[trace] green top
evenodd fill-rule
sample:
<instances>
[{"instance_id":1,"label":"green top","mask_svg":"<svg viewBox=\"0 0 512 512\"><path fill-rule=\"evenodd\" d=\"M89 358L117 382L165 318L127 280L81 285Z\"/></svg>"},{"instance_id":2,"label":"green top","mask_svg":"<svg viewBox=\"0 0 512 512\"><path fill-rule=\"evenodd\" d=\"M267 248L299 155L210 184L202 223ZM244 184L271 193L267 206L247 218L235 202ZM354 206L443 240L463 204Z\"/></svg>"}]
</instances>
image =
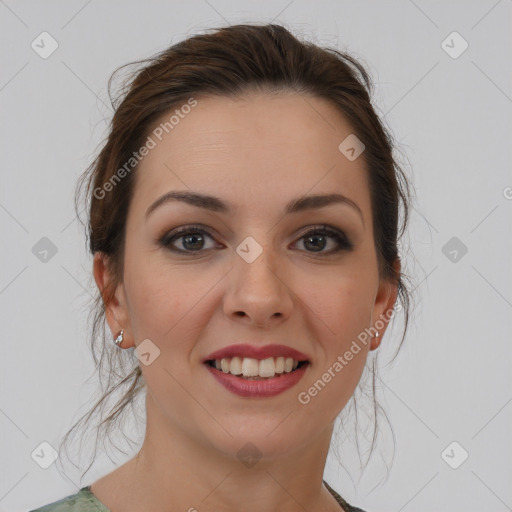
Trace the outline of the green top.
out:
<instances>
[{"instance_id":1,"label":"green top","mask_svg":"<svg viewBox=\"0 0 512 512\"><path fill-rule=\"evenodd\" d=\"M111 512L103 503L99 501L91 491L89 485L80 489L78 493L66 497L58 501L54 502L28 512ZM347 512L366 512L361 509L350 505L324 481L325 486L331 493L340 505L342 509Z\"/></svg>"}]
</instances>

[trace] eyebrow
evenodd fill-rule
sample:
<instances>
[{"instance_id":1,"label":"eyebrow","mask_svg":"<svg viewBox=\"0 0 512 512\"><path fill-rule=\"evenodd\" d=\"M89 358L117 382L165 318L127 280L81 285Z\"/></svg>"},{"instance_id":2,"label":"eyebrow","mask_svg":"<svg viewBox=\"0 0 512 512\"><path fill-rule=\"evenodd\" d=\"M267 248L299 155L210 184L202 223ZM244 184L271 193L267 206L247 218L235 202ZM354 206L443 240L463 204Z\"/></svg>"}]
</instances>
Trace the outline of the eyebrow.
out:
<instances>
[{"instance_id":1,"label":"eyebrow","mask_svg":"<svg viewBox=\"0 0 512 512\"><path fill-rule=\"evenodd\" d=\"M193 192L183 191L172 191L163 195L150 205L145 214L146 219L152 212L160 206L169 202L176 201L180 201L201 208L216 212L227 214L232 212L235 208L229 202L225 202L219 198L212 196ZM331 194L321 194L305 196L292 200L286 205L284 210L285 214L291 214L306 210L321 208L333 204L345 204L350 206L358 212L364 224L363 214L358 205L351 199L339 193L333 193Z\"/></svg>"}]
</instances>

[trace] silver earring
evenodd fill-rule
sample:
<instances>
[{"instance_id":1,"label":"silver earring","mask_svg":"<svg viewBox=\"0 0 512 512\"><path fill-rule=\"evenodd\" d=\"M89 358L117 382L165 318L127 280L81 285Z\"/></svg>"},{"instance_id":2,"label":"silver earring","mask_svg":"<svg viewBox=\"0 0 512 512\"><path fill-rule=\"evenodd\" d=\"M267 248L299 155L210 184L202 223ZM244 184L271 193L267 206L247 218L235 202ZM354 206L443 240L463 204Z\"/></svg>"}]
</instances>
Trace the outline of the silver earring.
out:
<instances>
[{"instance_id":1,"label":"silver earring","mask_svg":"<svg viewBox=\"0 0 512 512\"><path fill-rule=\"evenodd\" d=\"M121 348L121 343L123 342L124 336L124 330L121 330L118 335L117 337L114 341L116 345L120 348Z\"/></svg>"}]
</instances>

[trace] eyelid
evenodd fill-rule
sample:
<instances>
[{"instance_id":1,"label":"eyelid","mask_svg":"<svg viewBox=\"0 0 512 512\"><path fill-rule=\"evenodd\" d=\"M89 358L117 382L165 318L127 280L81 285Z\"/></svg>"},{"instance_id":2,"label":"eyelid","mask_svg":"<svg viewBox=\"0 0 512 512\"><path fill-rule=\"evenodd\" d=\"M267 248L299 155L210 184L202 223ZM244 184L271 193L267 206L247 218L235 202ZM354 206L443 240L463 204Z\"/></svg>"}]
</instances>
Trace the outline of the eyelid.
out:
<instances>
[{"instance_id":1,"label":"eyelid","mask_svg":"<svg viewBox=\"0 0 512 512\"><path fill-rule=\"evenodd\" d=\"M171 245L170 241L174 238L178 239L184 236L190 232L196 233L200 233L207 236L216 241L216 235L213 235L214 231L212 228L205 226L201 224L191 224L189 225L185 225L169 230L164 231L163 235L158 237L157 241L166 247L169 248ZM185 252L191 253L194 251L182 251ZM177 249L176 249L177 252L183 252ZM203 251L195 251L198 252L205 252Z\"/></svg>"},{"instance_id":2,"label":"eyelid","mask_svg":"<svg viewBox=\"0 0 512 512\"><path fill-rule=\"evenodd\" d=\"M345 251L350 251L354 249L354 244L344 231L338 228L325 224L309 225L295 235L293 245L295 245L308 235L323 234L335 240L337 244L337 248L326 251L320 251L316 254L315 251L299 251L311 255L317 255L321 257L325 257ZM187 251L172 246L171 239L179 239L189 233L199 233L212 239L217 243L215 231L211 228L201 224L190 224L181 226L166 232L156 240L160 245L174 253L189 255L199 255L207 250Z\"/></svg>"},{"instance_id":3,"label":"eyelid","mask_svg":"<svg viewBox=\"0 0 512 512\"><path fill-rule=\"evenodd\" d=\"M354 244L345 232L345 231L326 224L319 224L306 227L299 233L297 240L294 244L303 239L306 235L315 234L324 234L335 239L338 244L338 248L330 251L316 253L320 256L335 254L344 251L349 251L354 249ZM316 252L306 251L309 254L314 255Z\"/></svg>"}]
</instances>

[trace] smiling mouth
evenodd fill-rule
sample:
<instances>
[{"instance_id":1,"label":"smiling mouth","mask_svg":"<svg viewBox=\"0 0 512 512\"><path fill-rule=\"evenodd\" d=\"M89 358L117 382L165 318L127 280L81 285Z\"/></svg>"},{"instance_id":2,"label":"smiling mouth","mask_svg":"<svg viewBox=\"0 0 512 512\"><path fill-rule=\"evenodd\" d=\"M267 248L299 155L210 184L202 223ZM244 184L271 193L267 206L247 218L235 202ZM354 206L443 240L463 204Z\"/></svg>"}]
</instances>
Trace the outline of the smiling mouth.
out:
<instances>
[{"instance_id":1,"label":"smiling mouth","mask_svg":"<svg viewBox=\"0 0 512 512\"><path fill-rule=\"evenodd\" d=\"M271 357L261 360L253 358L232 357L213 360L208 360L204 363L219 371L228 374L247 380L266 380L279 377L293 372L309 363L309 361L300 361L287 357L280 356L278 357Z\"/></svg>"}]
</instances>

